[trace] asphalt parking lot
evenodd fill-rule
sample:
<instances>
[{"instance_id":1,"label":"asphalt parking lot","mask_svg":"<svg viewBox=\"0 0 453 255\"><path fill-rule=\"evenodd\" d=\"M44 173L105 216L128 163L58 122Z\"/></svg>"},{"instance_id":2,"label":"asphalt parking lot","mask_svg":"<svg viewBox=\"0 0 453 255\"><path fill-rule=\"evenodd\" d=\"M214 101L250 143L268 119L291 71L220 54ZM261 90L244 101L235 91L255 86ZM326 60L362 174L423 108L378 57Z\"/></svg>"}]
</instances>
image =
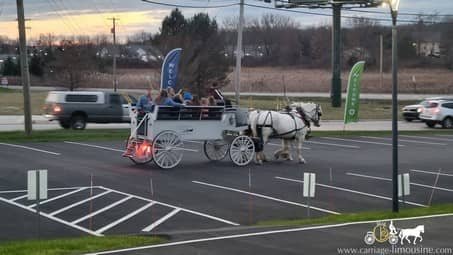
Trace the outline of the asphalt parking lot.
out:
<instances>
[{"instance_id":1,"label":"asphalt parking lot","mask_svg":"<svg viewBox=\"0 0 453 255\"><path fill-rule=\"evenodd\" d=\"M106 142L65 142L14 144L0 143L0 162L2 174L0 178L0 239L5 240L37 237L38 228L35 205L26 199L27 170L38 169L49 169L49 199L42 201L39 229L41 236L49 237L143 233L169 233L174 234L251 225L264 220L307 217L307 200L302 197L302 179L304 171L317 173L317 184L316 197L310 201L312 217L317 216L369 210L383 210L391 208L391 140L387 137L317 137L304 144L304 154L307 164L303 165L287 161L272 161L261 166L253 164L246 167L236 167L227 159L220 162L209 162L201 152L187 152L179 166L170 170L162 170L151 164L138 167L121 155L124 146L122 141ZM411 195L406 198L406 207L423 207L432 203L451 202L453 195L453 168L451 162L453 135L431 136L400 136L400 173L411 173ZM279 147L278 141L272 141L265 150L268 156ZM186 146L192 149L201 149L201 144L187 141Z\"/></svg>"}]
</instances>

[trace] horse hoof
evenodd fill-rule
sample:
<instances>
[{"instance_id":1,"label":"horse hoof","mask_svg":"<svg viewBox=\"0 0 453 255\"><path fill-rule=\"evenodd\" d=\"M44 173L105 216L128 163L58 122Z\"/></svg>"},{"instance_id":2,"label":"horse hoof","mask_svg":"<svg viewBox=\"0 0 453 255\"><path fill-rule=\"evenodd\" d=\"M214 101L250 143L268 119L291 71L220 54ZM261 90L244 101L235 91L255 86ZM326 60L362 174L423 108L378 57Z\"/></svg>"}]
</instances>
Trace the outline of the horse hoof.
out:
<instances>
[{"instance_id":1,"label":"horse hoof","mask_svg":"<svg viewBox=\"0 0 453 255\"><path fill-rule=\"evenodd\" d=\"M302 164L306 164L306 161L304 160L299 160L299 163Z\"/></svg>"}]
</instances>

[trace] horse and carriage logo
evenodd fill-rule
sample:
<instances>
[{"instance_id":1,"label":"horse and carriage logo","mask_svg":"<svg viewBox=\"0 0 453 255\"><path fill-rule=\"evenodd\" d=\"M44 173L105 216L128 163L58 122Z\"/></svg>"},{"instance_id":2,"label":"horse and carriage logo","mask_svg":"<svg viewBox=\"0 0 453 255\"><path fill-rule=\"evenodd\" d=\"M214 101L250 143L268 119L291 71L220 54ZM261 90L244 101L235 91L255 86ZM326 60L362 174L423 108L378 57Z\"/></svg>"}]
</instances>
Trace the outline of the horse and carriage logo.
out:
<instances>
[{"instance_id":1,"label":"horse and carriage logo","mask_svg":"<svg viewBox=\"0 0 453 255\"><path fill-rule=\"evenodd\" d=\"M400 244L403 245L405 240L409 243L417 244L416 243L418 239L420 243L423 240L421 234L424 233L424 225L419 225L415 228L409 229L397 229L393 223L391 220L388 227L385 222L378 222L372 231L368 231L364 238L364 242L368 245L373 245L375 242L382 243L388 242L393 245L397 244L400 240ZM411 242L410 237L413 237L413 241Z\"/></svg>"}]
</instances>

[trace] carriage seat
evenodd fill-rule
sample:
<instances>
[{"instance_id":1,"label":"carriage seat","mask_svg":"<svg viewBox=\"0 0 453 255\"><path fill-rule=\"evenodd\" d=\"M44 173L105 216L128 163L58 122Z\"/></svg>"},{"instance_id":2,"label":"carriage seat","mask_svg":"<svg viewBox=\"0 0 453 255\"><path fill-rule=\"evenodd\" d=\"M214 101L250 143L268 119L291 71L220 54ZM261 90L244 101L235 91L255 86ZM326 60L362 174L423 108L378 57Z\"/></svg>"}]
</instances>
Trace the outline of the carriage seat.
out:
<instances>
[{"instance_id":1,"label":"carriage seat","mask_svg":"<svg viewBox=\"0 0 453 255\"><path fill-rule=\"evenodd\" d=\"M202 106L187 106L181 107L163 106L159 106L156 119L159 120L201 120L199 121L208 120L222 120L222 115L224 111L224 107L214 106L200 107Z\"/></svg>"}]
</instances>

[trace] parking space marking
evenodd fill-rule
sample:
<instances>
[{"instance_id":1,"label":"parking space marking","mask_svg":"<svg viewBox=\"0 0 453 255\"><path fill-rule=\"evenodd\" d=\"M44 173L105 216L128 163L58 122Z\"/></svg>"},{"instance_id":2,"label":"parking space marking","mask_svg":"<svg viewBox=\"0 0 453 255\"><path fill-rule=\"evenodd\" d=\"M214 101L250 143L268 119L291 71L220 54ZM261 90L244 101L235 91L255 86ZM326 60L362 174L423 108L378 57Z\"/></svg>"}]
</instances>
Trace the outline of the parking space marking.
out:
<instances>
[{"instance_id":1,"label":"parking space marking","mask_svg":"<svg viewBox=\"0 0 453 255\"><path fill-rule=\"evenodd\" d=\"M296 228L290 228L275 230L270 230L258 232L254 232L239 234L235 234L223 236L219 236L204 238L187 240L181 241L171 242L160 244L148 245L107 251L88 253L84 255L107 255L119 253L127 253L132 251L136 251L148 249L168 247L176 246L213 241L234 239L252 237L270 235L277 234L298 232L325 229L329 229L349 226L353 226L367 224L372 224L382 222L386 222L391 220L396 221L403 221L424 219L428 219L453 216L453 213L446 213L444 214L439 214L423 216L408 217L402 218L396 218L373 220L350 222L334 224L312 226ZM152 252L148 252L148 254L152 254Z\"/></svg>"},{"instance_id":2,"label":"parking space marking","mask_svg":"<svg viewBox=\"0 0 453 255\"><path fill-rule=\"evenodd\" d=\"M116 202L98 210L82 217L78 219L73 221L72 223L75 224L79 223L94 216L110 209L118 205L123 203L132 198L131 196L128 196Z\"/></svg>"},{"instance_id":3,"label":"parking space marking","mask_svg":"<svg viewBox=\"0 0 453 255\"><path fill-rule=\"evenodd\" d=\"M103 236L102 233L131 218L142 212L153 205L158 204L172 209L173 214L167 215L153 223L148 228L154 228L167 220L178 212L182 211L205 218L221 222L230 225L237 226L240 224L203 213L180 207L134 195L101 186L93 186L91 187L79 187L57 188L50 188L47 190L69 190L65 194L61 194L50 199L44 201L41 203L53 201L58 199L80 191L92 188L100 189L102 192L96 195L74 203L50 213L41 212L40 215L54 221L74 228L95 236ZM107 211L131 199L134 198L146 202L146 205L111 223L110 223L96 231L90 230L78 225L81 222L94 216ZM71 222L65 220L54 215L59 214L94 199L104 196L109 193L114 193L125 196L124 197L104 207ZM0 194L9 194L22 193L20 197L13 198L11 199L0 197L0 202L2 201L26 210L32 212L36 212L35 205L30 206L16 202L15 201L26 197L27 195L22 195L28 191L26 190L12 190L8 191L0 191ZM140 231L141 229L136 230Z\"/></svg>"},{"instance_id":4,"label":"parking space marking","mask_svg":"<svg viewBox=\"0 0 453 255\"><path fill-rule=\"evenodd\" d=\"M360 149L360 147L359 146L347 145L332 143L323 142L311 141L304 141L307 143L323 145L333 146L335 147L339 147L355 149Z\"/></svg>"},{"instance_id":5,"label":"parking space marking","mask_svg":"<svg viewBox=\"0 0 453 255\"><path fill-rule=\"evenodd\" d=\"M398 139L398 141L402 142L415 143L422 144L433 145L446 146L449 144L441 143L430 142L422 141L409 140L403 139ZM393 139L391 138L378 137L366 136L361 136L362 138L366 138L380 140L387 140L391 141Z\"/></svg>"},{"instance_id":6,"label":"parking space marking","mask_svg":"<svg viewBox=\"0 0 453 255\"><path fill-rule=\"evenodd\" d=\"M28 194L24 194L26 195L22 195L18 197L11 199L10 200L10 201L14 201L13 202L24 198L28 196Z\"/></svg>"},{"instance_id":7,"label":"parking space marking","mask_svg":"<svg viewBox=\"0 0 453 255\"><path fill-rule=\"evenodd\" d=\"M391 178L379 177L367 175L359 174L348 172L345 174L347 175L366 178L387 181L391 182L392 180ZM410 185L422 187L426 188L439 190L449 192L453 192L453 189L444 188L440 187L436 187L428 185L411 182L410 181Z\"/></svg>"},{"instance_id":8,"label":"parking space marking","mask_svg":"<svg viewBox=\"0 0 453 255\"><path fill-rule=\"evenodd\" d=\"M230 191L241 193L258 197L265 199L271 200L273 201L296 206L308 208L308 205L300 203L285 200L256 193L246 191L229 187L212 184L204 182L196 181L191 181L194 183L207 186ZM327 213L331 214L340 215L340 213L333 211L313 206L310 206L310 208L318 211Z\"/></svg>"},{"instance_id":9,"label":"parking space marking","mask_svg":"<svg viewBox=\"0 0 453 255\"><path fill-rule=\"evenodd\" d=\"M235 226L239 226L240 224L227 220L207 214L203 213L193 210L180 207L176 206L170 204L157 201L156 201L142 197L127 193L116 190L110 189L105 187L101 187L105 190L109 190L114 193L120 194L133 197L143 201L151 202L155 202L157 204L169 207L175 209L181 209L181 211L183 211L196 215L204 217L221 222L231 225Z\"/></svg>"},{"instance_id":10,"label":"parking space marking","mask_svg":"<svg viewBox=\"0 0 453 255\"><path fill-rule=\"evenodd\" d=\"M38 214L53 221L66 225L84 232L92 235L99 236L103 236L90 230L71 223L41 211ZM23 209L33 213L37 213L37 211L36 210L10 200L0 197L0 201L2 201L9 204Z\"/></svg>"},{"instance_id":11,"label":"parking space marking","mask_svg":"<svg viewBox=\"0 0 453 255\"><path fill-rule=\"evenodd\" d=\"M150 231L164 222L182 210L178 208L177 208L175 209L174 209L169 213L161 218L155 222L148 226L143 229L142 228L142 232L150 232Z\"/></svg>"},{"instance_id":12,"label":"parking space marking","mask_svg":"<svg viewBox=\"0 0 453 255\"><path fill-rule=\"evenodd\" d=\"M4 143L0 142L0 146L1 145L12 147L20 148L44 153L58 156L62 154L50 151L39 149L27 146L20 145L14 144Z\"/></svg>"},{"instance_id":13,"label":"parking space marking","mask_svg":"<svg viewBox=\"0 0 453 255\"><path fill-rule=\"evenodd\" d=\"M132 212L113 222L95 231L96 233L101 234L109 229L113 228L115 226L129 219L143 211L157 203L153 202L151 202Z\"/></svg>"},{"instance_id":14,"label":"parking space marking","mask_svg":"<svg viewBox=\"0 0 453 255\"><path fill-rule=\"evenodd\" d=\"M118 152L124 152L124 150L117 149L108 147L101 146L89 144L76 142L66 141L64 141L64 143L77 145L89 147L101 149L106 150Z\"/></svg>"},{"instance_id":15,"label":"parking space marking","mask_svg":"<svg viewBox=\"0 0 453 255\"><path fill-rule=\"evenodd\" d=\"M410 169L411 172L415 172L428 174L435 175L444 176L453 177L453 174L449 174L436 172L426 171L424 170Z\"/></svg>"},{"instance_id":16,"label":"parking space marking","mask_svg":"<svg viewBox=\"0 0 453 255\"><path fill-rule=\"evenodd\" d=\"M58 196L45 200L40 202L40 205L48 203L61 198L68 196L73 194L87 189L87 187L83 187L67 193L62 194ZM32 208L36 206L38 204L32 204L34 205L30 205L29 208Z\"/></svg>"},{"instance_id":17,"label":"parking space marking","mask_svg":"<svg viewBox=\"0 0 453 255\"><path fill-rule=\"evenodd\" d=\"M105 195L111 192L112 191L107 190L107 191L101 193L83 200L77 202L65 207L51 213L49 214L52 216L53 216L68 210L79 205L89 201Z\"/></svg>"},{"instance_id":18,"label":"parking space marking","mask_svg":"<svg viewBox=\"0 0 453 255\"><path fill-rule=\"evenodd\" d=\"M83 187L66 187L64 188L50 188L47 190L52 191L69 190L79 189L80 188L85 188ZM3 190L5 191L0 191L0 194L4 194L19 193L23 193L28 191L26 190ZM99 188L99 186L93 186L93 188Z\"/></svg>"},{"instance_id":19,"label":"parking space marking","mask_svg":"<svg viewBox=\"0 0 453 255\"><path fill-rule=\"evenodd\" d=\"M417 138L430 140L439 141L444 141L453 142L453 139L442 138L434 137L415 136L405 135L400 135L398 136L409 138L413 138L417 139Z\"/></svg>"},{"instance_id":20,"label":"parking space marking","mask_svg":"<svg viewBox=\"0 0 453 255\"><path fill-rule=\"evenodd\" d=\"M351 193L380 199L392 201L392 198L384 196L368 193L350 189L334 186L318 183L315 184L318 186L332 189ZM282 177L278 177L277 175L276 179L294 182L301 183L304 181L300 180L293 179ZM405 203L416 206L423 207L428 207L425 205L413 202L405 201L404 201ZM400 202L403 202L403 200L400 200Z\"/></svg>"},{"instance_id":21,"label":"parking space marking","mask_svg":"<svg viewBox=\"0 0 453 255\"><path fill-rule=\"evenodd\" d=\"M390 143L386 143L376 142L360 140L352 139L347 139L332 137L322 137L322 139L334 140L341 141L351 142L362 143L378 145L391 146L393 145ZM404 147L404 145L397 145L400 147Z\"/></svg>"}]
</instances>

